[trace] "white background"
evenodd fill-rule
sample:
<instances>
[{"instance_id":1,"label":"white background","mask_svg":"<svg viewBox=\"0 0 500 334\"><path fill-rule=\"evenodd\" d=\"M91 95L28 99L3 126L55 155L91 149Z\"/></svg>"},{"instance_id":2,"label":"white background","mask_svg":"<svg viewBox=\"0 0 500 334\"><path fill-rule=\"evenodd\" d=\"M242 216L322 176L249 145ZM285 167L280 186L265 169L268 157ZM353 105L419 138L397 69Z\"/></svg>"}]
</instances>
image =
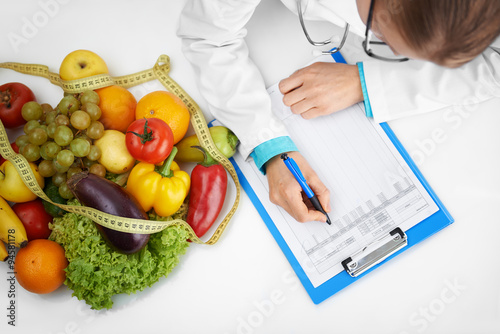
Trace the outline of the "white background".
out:
<instances>
[{"instance_id":1,"label":"white background","mask_svg":"<svg viewBox=\"0 0 500 334\"><path fill-rule=\"evenodd\" d=\"M498 99L469 109L446 110L392 122L391 126L418 164L422 172L456 220L454 224L404 253L319 305L314 305L301 285L297 282L290 266L247 196L243 193L239 209L220 241L214 246L192 245L169 277L140 293L115 298L115 307L109 311L93 311L82 301L78 301L65 286L50 295L34 295L17 286L17 316L15 328L7 325L8 292L6 266L0 262L0 327L2 333L149 333L158 331L174 333L500 333L500 266L498 262L500 225L498 210L500 203L500 115ZM44 64L56 73L64 56L75 49L88 49L97 53L107 62L111 75L119 76L150 68L160 54L169 54L172 64L171 76L206 110L206 103L199 95L192 70L183 56L175 33L179 14L184 2L176 0L150 1L41 1L11 1L4 3L0 12L0 62L7 61ZM251 55L262 70L267 86L289 75L312 58L311 49L300 29L298 19L277 0L266 0L259 6L248 27L248 41ZM55 105L62 96L62 90L43 79L0 69L0 84L17 80L31 87L39 101ZM365 59L360 48L360 40L351 36L343 53L348 62ZM311 32L318 39L339 31L328 24L310 23ZM149 92L163 87L157 82L130 89L138 100ZM8 39L14 35L24 40L16 46Z\"/></svg>"}]
</instances>

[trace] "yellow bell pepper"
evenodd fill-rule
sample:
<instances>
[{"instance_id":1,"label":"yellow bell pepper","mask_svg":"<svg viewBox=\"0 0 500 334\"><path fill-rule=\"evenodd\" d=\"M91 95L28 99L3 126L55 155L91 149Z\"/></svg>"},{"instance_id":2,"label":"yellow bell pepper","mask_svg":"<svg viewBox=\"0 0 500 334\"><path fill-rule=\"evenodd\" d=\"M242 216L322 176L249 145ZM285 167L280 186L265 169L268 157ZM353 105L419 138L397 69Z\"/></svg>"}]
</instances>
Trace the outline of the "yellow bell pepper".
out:
<instances>
[{"instance_id":1,"label":"yellow bell pepper","mask_svg":"<svg viewBox=\"0 0 500 334\"><path fill-rule=\"evenodd\" d=\"M142 162L138 163L132 170L127 181L127 190L135 197L146 212L154 208L155 212L160 216L167 217L177 212L184 201L190 189L190 177L188 173L180 169L177 163L173 161L177 150L175 146L170 155L162 166L158 167L153 164Z\"/></svg>"}]
</instances>

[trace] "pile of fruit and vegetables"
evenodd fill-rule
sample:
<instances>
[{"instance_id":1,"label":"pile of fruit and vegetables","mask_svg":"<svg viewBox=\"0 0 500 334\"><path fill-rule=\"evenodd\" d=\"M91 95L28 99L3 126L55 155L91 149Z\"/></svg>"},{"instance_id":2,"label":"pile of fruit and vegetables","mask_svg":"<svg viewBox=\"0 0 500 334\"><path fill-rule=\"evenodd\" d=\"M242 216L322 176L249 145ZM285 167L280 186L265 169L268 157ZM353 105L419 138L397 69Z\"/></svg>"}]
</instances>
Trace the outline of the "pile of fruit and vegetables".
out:
<instances>
[{"instance_id":1,"label":"pile of fruit and vegetables","mask_svg":"<svg viewBox=\"0 0 500 334\"><path fill-rule=\"evenodd\" d=\"M8 83L0 86L0 121L16 138L9 138L13 150L25 157L39 185L54 203L91 207L115 216L141 219L162 220L182 219L189 223L198 237L202 237L217 220L225 199L227 183L227 172L203 149L195 135L187 136L190 119L189 111L178 97L167 91L150 92L138 101L126 88L113 86L71 94L65 93L56 106L37 101L34 93L22 83ZM94 309L111 308L113 295L141 291L169 274L189 246L188 233L182 226L174 225L154 234L140 234L120 232L97 224L87 217L65 211L58 206L40 199L24 184L12 162L1 158L0 163L0 240L0 258L16 275L18 283L30 292L43 294L55 291L64 283L78 299L83 300ZM58 72L63 80L74 80L108 72L106 64L96 53L78 49L65 57ZM209 128L217 148L228 158L235 153L237 138L229 129L221 126Z\"/></svg>"}]
</instances>

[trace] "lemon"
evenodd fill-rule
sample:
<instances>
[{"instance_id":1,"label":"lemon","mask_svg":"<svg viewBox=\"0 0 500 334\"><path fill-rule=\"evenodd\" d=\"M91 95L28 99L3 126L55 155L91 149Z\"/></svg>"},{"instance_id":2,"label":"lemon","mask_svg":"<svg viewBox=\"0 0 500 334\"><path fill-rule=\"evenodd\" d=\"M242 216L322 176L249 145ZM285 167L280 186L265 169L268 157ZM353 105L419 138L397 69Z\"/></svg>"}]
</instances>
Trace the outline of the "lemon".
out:
<instances>
[{"instance_id":1,"label":"lemon","mask_svg":"<svg viewBox=\"0 0 500 334\"><path fill-rule=\"evenodd\" d=\"M98 147L101 151L101 156L98 161L106 168L106 170L112 173L119 174L129 171L135 165L135 159L130 154L127 149L125 141L125 134L116 130L105 130L103 136L94 142L94 145Z\"/></svg>"}]
</instances>

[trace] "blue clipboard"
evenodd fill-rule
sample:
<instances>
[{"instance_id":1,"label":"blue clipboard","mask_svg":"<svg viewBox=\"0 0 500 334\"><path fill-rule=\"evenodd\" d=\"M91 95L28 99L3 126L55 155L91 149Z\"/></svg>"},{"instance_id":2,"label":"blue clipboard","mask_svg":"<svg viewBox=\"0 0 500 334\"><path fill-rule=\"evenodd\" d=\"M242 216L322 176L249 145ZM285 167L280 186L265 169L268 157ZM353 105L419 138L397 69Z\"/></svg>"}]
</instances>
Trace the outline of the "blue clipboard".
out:
<instances>
[{"instance_id":1,"label":"blue clipboard","mask_svg":"<svg viewBox=\"0 0 500 334\"><path fill-rule=\"evenodd\" d=\"M414 162L387 123L380 123L381 126L399 152L438 207L438 211L421 222L406 231L407 245L356 277L352 277L345 270L341 272L327 281L315 288L309 279L282 236L247 180L234 160L230 159L237 173L243 188L262 218L306 290L314 303L318 304L369 273L394 257L451 224L454 220L425 179ZM346 63L341 54L337 52L332 55L336 62L342 63Z\"/></svg>"}]
</instances>

